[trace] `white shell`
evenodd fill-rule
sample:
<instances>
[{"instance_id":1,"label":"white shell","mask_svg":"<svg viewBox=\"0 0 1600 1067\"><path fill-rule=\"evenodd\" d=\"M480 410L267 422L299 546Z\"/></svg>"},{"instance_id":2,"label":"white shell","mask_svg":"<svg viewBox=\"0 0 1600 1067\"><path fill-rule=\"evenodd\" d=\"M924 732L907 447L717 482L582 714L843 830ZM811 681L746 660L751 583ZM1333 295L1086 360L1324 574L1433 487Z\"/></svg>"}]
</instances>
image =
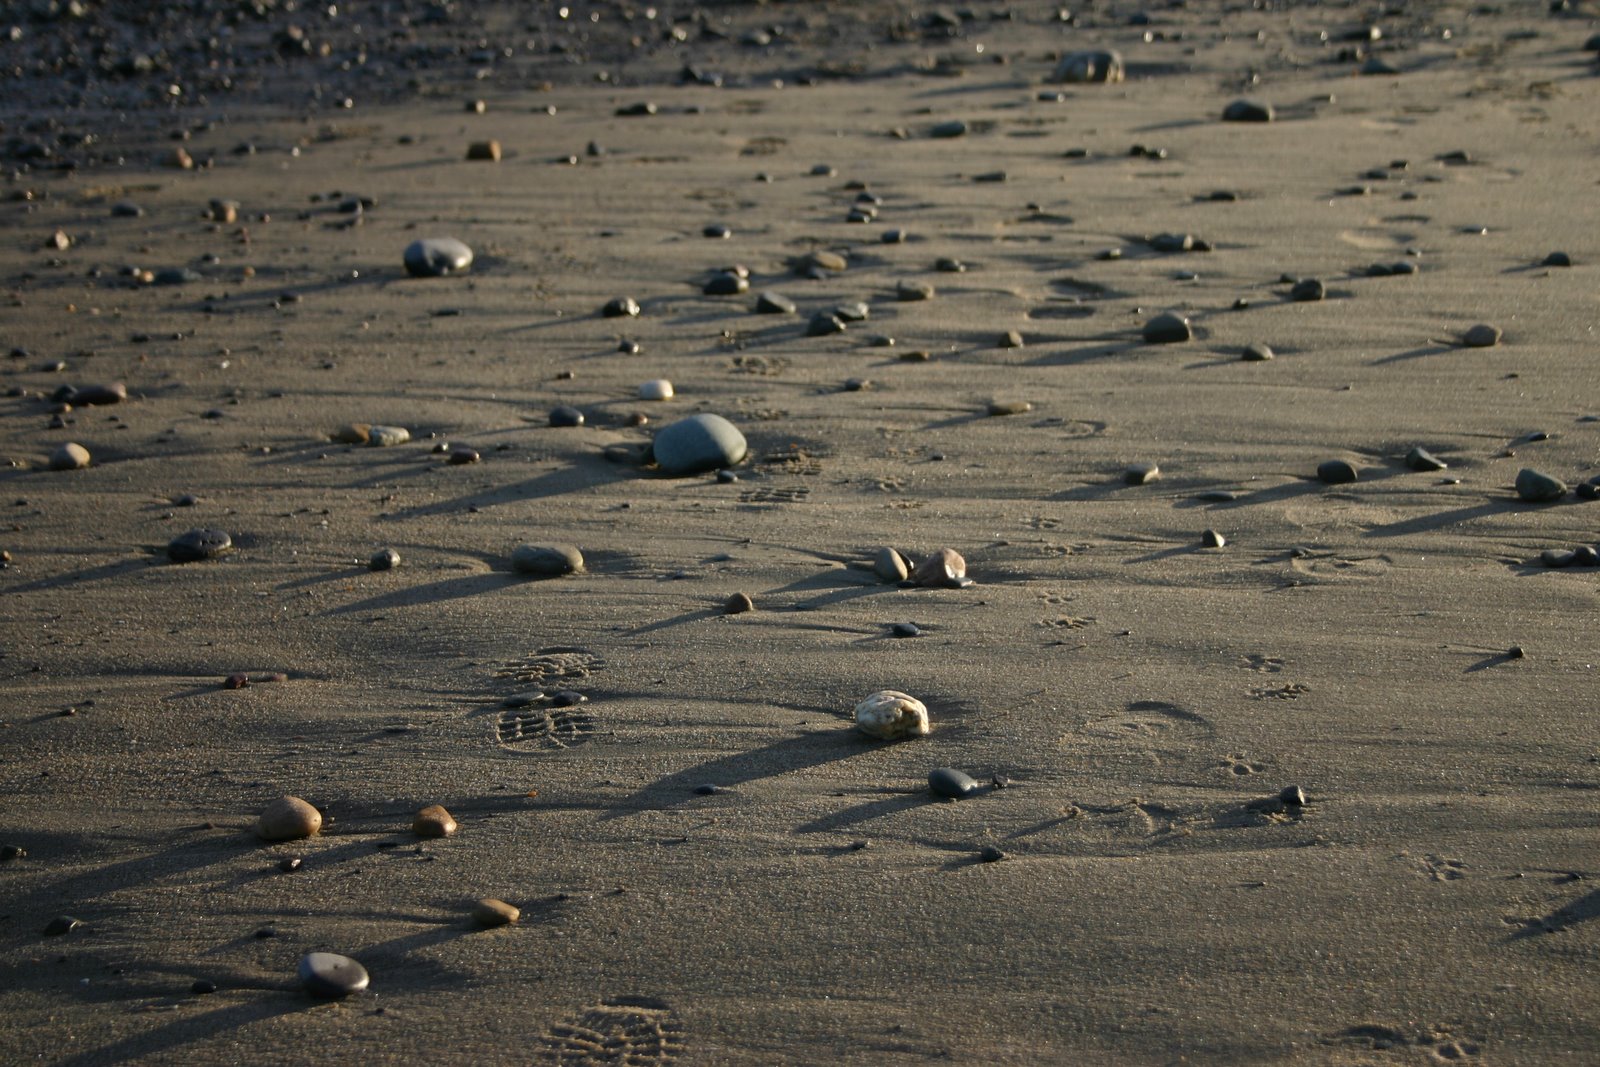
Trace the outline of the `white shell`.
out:
<instances>
[{"instance_id":1,"label":"white shell","mask_svg":"<svg viewBox=\"0 0 1600 1067\"><path fill-rule=\"evenodd\" d=\"M674 396L674 389L672 383L665 379L656 379L642 383L639 387L638 394L641 400L657 401L669 399Z\"/></svg>"},{"instance_id":2,"label":"white shell","mask_svg":"<svg viewBox=\"0 0 1600 1067\"><path fill-rule=\"evenodd\" d=\"M924 704L906 693L890 690L882 690L872 694L860 702L855 709L856 725L861 731L874 738L889 740L928 735L930 731L928 712Z\"/></svg>"}]
</instances>

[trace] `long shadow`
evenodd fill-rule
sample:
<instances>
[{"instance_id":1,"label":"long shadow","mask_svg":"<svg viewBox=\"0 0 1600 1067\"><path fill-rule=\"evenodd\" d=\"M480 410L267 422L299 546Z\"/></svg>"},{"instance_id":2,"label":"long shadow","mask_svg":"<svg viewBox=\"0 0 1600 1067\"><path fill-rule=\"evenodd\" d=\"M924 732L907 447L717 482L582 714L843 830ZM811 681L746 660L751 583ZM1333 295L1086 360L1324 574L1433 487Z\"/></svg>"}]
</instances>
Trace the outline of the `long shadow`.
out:
<instances>
[{"instance_id":1,"label":"long shadow","mask_svg":"<svg viewBox=\"0 0 1600 1067\"><path fill-rule=\"evenodd\" d=\"M1520 657L1508 651L1487 656L1465 668L1464 673L1478 673L1502 665L1516 661Z\"/></svg>"},{"instance_id":2,"label":"long shadow","mask_svg":"<svg viewBox=\"0 0 1600 1067\"><path fill-rule=\"evenodd\" d=\"M871 741L854 730L841 729L815 732L786 738L754 750L715 758L661 778L620 801L602 819L612 819L643 811L671 808L690 800L694 787L705 784L730 788L756 781L847 759L878 750L884 743Z\"/></svg>"},{"instance_id":3,"label":"long shadow","mask_svg":"<svg viewBox=\"0 0 1600 1067\"><path fill-rule=\"evenodd\" d=\"M659 631L718 616L724 613L711 609L695 609L670 618L647 624L625 632L624 636L635 637Z\"/></svg>"},{"instance_id":4,"label":"long shadow","mask_svg":"<svg viewBox=\"0 0 1600 1067\"><path fill-rule=\"evenodd\" d=\"M415 507L392 513L390 519L403 520L445 514L451 514L473 509L479 510L492 506L536 500L573 493L623 477L626 468L618 464L606 463L603 467L588 471L578 464L542 474L517 484L497 486L472 494L437 503Z\"/></svg>"},{"instance_id":5,"label":"long shadow","mask_svg":"<svg viewBox=\"0 0 1600 1067\"><path fill-rule=\"evenodd\" d=\"M1367 530L1361 536L1368 538L1397 537L1440 528L1507 511L1509 504L1500 502L1486 502L1480 504L1441 512L1437 512Z\"/></svg>"},{"instance_id":6,"label":"long shadow","mask_svg":"<svg viewBox=\"0 0 1600 1067\"><path fill-rule=\"evenodd\" d=\"M1560 932L1600 916L1600 888L1565 905L1541 919L1527 925L1512 935L1512 941L1543 934Z\"/></svg>"},{"instance_id":7,"label":"long shadow","mask_svg":"<svg viewBox=\"0 0 1600 1067\"><path fill-rule=\"evenodd\" d=\"M932 794L925 791L897 794L862 803L803 824L795 828L796 833L816 833L840 831L897 812L938 802Z\"/></svg>"},{"instance_id":8,"label":"long shadow","mask_svg":"<svg viewBox=\"0 0 1600 1067\"><path fill-rule=\"evenodd\" d=\"M1429 344L1391 355L1373 360L1368 364L1371 366L1378 366L1456 351L1459 346L1443 344Z\"/></svg>"},{"instance_id":9,"label":"long shadow","mask_svg":"<svg viewBox=\"0 0 1600 1067\"><path fill-rule=\"evenodd\" d=\"M253 1024L284 1015L317 1007L317 1002L297 993L263 994L247 1003L227 1006L202 1015L182 1018L152 1031L146 1030L103 1046L55 1062L55 1067L102 1067L106 1064L130 1062L136 1059L158 1058L161 1054Z\"/></svg>"},{"instance_id":10,"label":"long shadow","mask_svg":"<svg viewBox=\"0 0 1600 1067\"><path fill-rule=\"evenodd\" d=\"M159 561L150 557L125 560L31 581L4 589L7 594L16 594L55 589L78 583L98 581L116 577L134 570L159 565Z\"/></svg>"},{"instance_id":11,"label":"long shadow","mask_svg":"<svg viewBox=\"0 0 1600 1067\"><path fill-rule=\"evenodd\" d=\"M389 592L357 602L328 610L322 614L329 617L438 603L490 593L538 580L501 572L490 572L448 579L424 585Z\"/></svg>"}]
</instances>

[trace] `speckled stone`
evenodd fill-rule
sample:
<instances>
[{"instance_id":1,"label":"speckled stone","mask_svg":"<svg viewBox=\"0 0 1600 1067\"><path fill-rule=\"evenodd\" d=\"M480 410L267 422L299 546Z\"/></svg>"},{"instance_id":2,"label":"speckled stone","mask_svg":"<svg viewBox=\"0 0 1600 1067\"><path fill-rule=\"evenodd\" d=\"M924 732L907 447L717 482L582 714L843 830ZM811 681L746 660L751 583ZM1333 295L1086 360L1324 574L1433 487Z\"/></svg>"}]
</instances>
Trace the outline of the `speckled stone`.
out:
<instances>
[{"instance_id":1,"label":"speckled stone","mask_svg":"<svg viewBox=\"0 0 1600 1067\"><path fill-rule=\"evenodd\" d=\"M410 442L411 437L409 430L404 427L384 425L373 425L368 428L367 446L376 447L392 447Z\"/></svg>"}]
</instances>

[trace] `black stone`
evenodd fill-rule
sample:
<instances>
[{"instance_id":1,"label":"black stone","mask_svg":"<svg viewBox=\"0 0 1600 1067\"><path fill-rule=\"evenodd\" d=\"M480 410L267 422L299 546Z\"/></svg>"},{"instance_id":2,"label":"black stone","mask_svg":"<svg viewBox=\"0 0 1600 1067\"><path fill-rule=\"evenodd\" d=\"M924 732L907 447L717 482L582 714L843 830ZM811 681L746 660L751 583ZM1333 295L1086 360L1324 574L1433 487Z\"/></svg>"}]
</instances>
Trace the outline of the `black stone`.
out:
<instances>
[{"instance_id":1,"label":"black stone","mask_svg":"<svg viewBox=\"0 0 1600 1067\"><path fill-rule=\"evenodd\" d=\"M569 405L559 405L551 410L548 417L549 425L553 427L566 428L582 426L586 420L583 413L578 409Z\"/></svg>"},{"instance_id":2,"label":"black stone","mask_svg":"<svg viewBox=\"0 0 1600 1067\"><path fill-rule=\"evenodd\" d=\"M937 795L958 800L972 795L980 789L979 783L964 772L950 768L939 768L929 773L928 781L930 790Z\"/></svg>"},{"instance_id":3,"label":"black stone","mask_svg":"<svg viewBox=\"0 0 1600 1067\"><path fill-rule=\"evenodd\" d=\"M172 562L183 563L209 560L229 551L234 546L228 532L214 529L192 529L173 539L167 546L167 555Z\"/></svg>"},{"instance_id":4,"label":"black stone","mask_svg":"<svg viewBox=\"0 0 1600 1067\"><path fill-rule=\"evenodd\" d=\"M632 298L620 297L612 300L605 304L601 310L602 316L607 318L628 317L638 316L641 310L639 305Z\"/></svg>"},{"instance_id":5,"label":"black stone","mask_svg":"<svg viewBox=\"0 0 1600 1067\"><path fill-rule=\"evenodd\" d=\"M1572 266L1572 261L1568 253L1558 251L1548 254L1543 260L1541 265L1548 267L1568 267Z\"/></svg>"},{"instance_id":6,"label":"black stone","mask_svg":"<svg viewBox=\"0 0 1600 1067\"><path fill-rule=\"evenodd\" d=\"M979 858L982 862L989 863L996 862L1005 859L1006 855L1002 850L995 846L991 845L986 845L979 852Z\"/></svg>"},{"instance_id":7,"label":"black stone","mask_svg":"<svg viewBox=\"0 0 1600 1067\"><path fill-rule=\"evenodd\" d=\"M67 915L61 915L52 919L43 929L43 935L51 937L64 935L82 929L84 924L80 919Z\"/></svg>"},{"instance_id":8,"label":"black stone","mask_svg":"<svg viewBox=\"0 0 1600 1067\"><path fill-rule=\"evenodd\" d=\"M217 992L218 988L216 983L204 979L193 982L190 988L191 993L197 995L208 995Z\"/></svg>"},{"instance_id":9,"label":"black stone","mask_svg":"<svg viewBox=\"0 0 1600 1067\"><path fill-rule=\"evenodd\" d=\"M896 638L909 638L921 636L923 632L916 624L909 622L901 622L890 625L890 636Z\"/></svg>"},{"instance_id":10,"label":"black stone","mask_svg":"<svg viewBox=\"0 0 1600 1067\"><path fill-rule=\"evenodd\" d=\"M722 271L712 276L703 287L703 294L708 295L736 295L747 291L749 285L747 279L734 271Z\"/></svg>"},{"instance_id":11,"label":"black stone","mask_svg":"<svg viewBox=\"0 0 1600 1067\"><path fill-rule=\"evenodd\" d=\"M795 314L797 307L794 301L783 295L769 290L759 294L755 307L757 313L770 314Z\"/></svg>"},{"instance_id":12,"label":"black stone","mask_svg":"<svg viewBox=\"0 0 1600 1067\"><path fill-rule=\"evenodd\" d=\"M1230 103L1223 111L1222 120L1230 122L1256 122L1261 123L1270 122L1276 117L1271 105L1249 100L1241 99Z\"/></svg>"},{"instance_id":13,"label":"black stone","mask_svg":"<svg viewBox=\"0 0 1600 1067\"><path fill-rule=\"evenodd\" d=\"M808 323L807 336L823 336L843 332L846 328L844 322L834 314L821 312L813 316Z\"/></svg>"},{"instance_id":14,"label":"black stone","mask_svg":"<svg viewBox=\"0 0 1600 1067\"><path fill-rule=\"evenodd\" d=\"M1447 469L1448 464L1419 446L1412 449L1405 458L1405 463L1410 469L1418 471L1435 471Z\"/></svg>"},{"instance_id":15,"label":"black stone","mask_svg":"<svg viewBox=\"0 0 1600 1067\"><path fill-rule=\"evenodd\" d=\"M1311 302L1323 300L1327 291L1324 284L1320 279L1311 278L1300 280L1294 284L1290 292L1290 299L1297 302Z\"/></svg>"},{"instance_id":16,"label":"black stone","mask_svg":"<svg viewBox=\"0 0 1600 1067\"><path fill-rule=\"evenodd\" d=\"M1291 785L1284 788L1278 795L1278 799L1288 807L1303 807L1307 802L1307 798L1303 789L1297 785Z\"/></svg>"},{"instance_id":17,"label":"black stone","mask_svg":"<svg viewBox=\"0 0 1600 1067\"><path fill-rule=\"evenodd\" d=\"M1187 319L1173 313L1162 313L1148 321L1143 328L1142 335L1146 343L1161 344L1186 342L1192 338L1192 330Z\"/></svg>"},{"instance_id":18,"label":"black stone","mask_svg":"<svg viewBox=\"0 0 1600 1067\"><path fill-rule=\"evenodd\" d=\"M1317 476L1319 480L1326 484L1334 485L1351 483L1357 481L1357 472L1353 465L1344 460L1329 460L1319 465L1317 469Z\"/></svg>"}]
</instances>

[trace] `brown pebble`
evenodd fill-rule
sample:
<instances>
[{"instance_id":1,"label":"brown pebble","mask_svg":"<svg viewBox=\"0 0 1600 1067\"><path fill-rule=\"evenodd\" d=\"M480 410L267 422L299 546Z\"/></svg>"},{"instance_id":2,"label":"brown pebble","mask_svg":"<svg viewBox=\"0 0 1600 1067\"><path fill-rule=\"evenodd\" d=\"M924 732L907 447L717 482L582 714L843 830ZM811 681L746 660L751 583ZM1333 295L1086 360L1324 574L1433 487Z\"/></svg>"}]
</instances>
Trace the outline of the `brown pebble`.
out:
<instances>
[{"instance_id":1,"label":"brown pebble","mask_svg":"<svg viewBox=\"0 0 1600 1067\"><path fill-rule=\"evenodd\" d=\"M193 159L187 151L180 146L173 148L166 158L165 162L167 166L179 169L190 170L194 168L195 164Z\"/></svg>"},{"instance_id":2,"label":"brown pebble","mask_svg":"<svg viewBox=\"0 0 1600 1067\"><path fill-rule=\"evenodd\" d=\"M358 423L352 423L341 427L330 435L332 440L341 443L359 445L369 443L371 428L370 424Z\"/></svg>"},{"instance_id":3,"label":"brown pebble","mask_svg":"<svg viewBox=\"0 0 1600 1067\"><path fill-rule=\"evenodd\" d=\"M423 838L440 838L454 835L458 828L456 821L445 808L436 804L422 808L414 817L412 825L413 832Z\"/></svg>"},{"instance_id":4,"label":"brown pebble","mask_svg":"<svg viewBox=\"0 0 1600 1067\"><path fill-rule=\"evenodd\" d=\"M56 449L49 458L49 466L51 470L60 471L83 469L91 464L90 452L80 444L69 442Z\"/></svg>"},{"instance_id":5,"label":"brown pebble","mask_svg":"<svg viewBox=\"0 0 1600 1067\"><path fill-rule=\"evenodd\" d=\"M497 927L516 923L520 917L520 909L497 898L484 898L475 902L472 909L472 918L480 925L487 928Z\"/></svg>"},{"instance_id":6,"label":"brown pebble","mask_svg":"<svg viewBox=\"0 0 1600 1067\"><path fill-rule=\"evenodd\" d=\"M271 802L261 813L254 828L257 836L266 841L281 841L301 839L315 835L322 825L322 815L316 808L302 798L287 795Z\"/></svg>"},{"instance_id":7,"label":"brown pebble","mask_svg":"<svg viewBox=\"0 0 1600 1067\"><path fill-rule=\"evenodd\" d=\"M915 585L927 587L960 588L973 584L972 580L966 577L966 565L963 557L952 549L944 548L935 551L921 561L912 573L911 579Z\"/></svg>"},{"instance_id":8,"label":"brown pebble","mask_svg":"<svg viewBox=\"0 0 1600 1067\"><path fill-rule=\"evenodd\" d=\"M1027 413L1033 411L1033 406L1030 402L1022 400L1014 401L991 401L987 408L988 414L992 416L1006 416Z\"/></svg>"},{"instance_id":9,"label":"brown pebble","mask_svg":"<svg viewBox=\"0 0 1600 1067\"><path fill-rule=\"evenodd\" d=\"M231 224L237 221L240 204L236 201L221 199L212 199L208 206L207 217L214 222L226 224Z\"/></svg>"},{"instance_id":10,"label":"brown pebble","mask_svg":"<svg viewBox=\"0 0 1600 1067\"><path fill-rule=\"evenodd\" d=\"M447 454L448 462L452 465L464 465L479 462L481 457L479 451L466 447L453 447Z\"/></svg>"},{"instance_id":11,"label":"brown pebble","mask_svg":"<svg viewBox=\"0 0 1600 1067\"><path fill-rule=\"evenodd\" d=\"M500 143L496 140L489 140L485 141L474 142L469 145L466 155L467 160L499 162L502 157L502 151Z\"/></svg>"},{"instance_id":12,"label":"brown pebble","mask_svg":"<svg viewBox=\"0 0 1600 1067\"><path fill-rule=\"evenodd\" d=\"M731 615L744 613L754 610L754 604L750 596L743 592L736 592L728 597L723 606L724 613Z\"/></svg>"},{"instance_id":13,"label":"brown pebble","mask_svg":"<svg viewBox=\"0 0 1600 1067\"><path fill-rule=\"evenodd\" d=\"M243 673L234 673L227 676L223 682L223 688L230 690L234 690L246 687L249 683L249 676Z\"/></svg>"}]
</instances>

